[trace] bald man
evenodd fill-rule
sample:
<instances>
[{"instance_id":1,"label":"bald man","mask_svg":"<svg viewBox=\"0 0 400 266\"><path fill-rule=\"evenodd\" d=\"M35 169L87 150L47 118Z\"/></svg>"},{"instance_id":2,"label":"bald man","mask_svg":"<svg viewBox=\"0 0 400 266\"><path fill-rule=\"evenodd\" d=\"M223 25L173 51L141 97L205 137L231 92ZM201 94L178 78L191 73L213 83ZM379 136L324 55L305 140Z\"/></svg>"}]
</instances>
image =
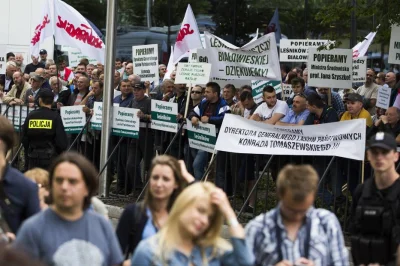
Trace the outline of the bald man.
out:
<instances>
[{"instance_id":1,"label":"bald man","mask_svg":"<svg viewBox=\"0 0 400 266\"><path fill-rule=\"evenodd\" d=\"M122 79L128 79L129 75L132 75L133 73L133 65L132 63L128 63L125 67L124 71L122 72L121 73Z\"/></svg>"},{"instance_id":2,"label":"bald man","mask_svg":"<svg viewBox=\"0 0 400 266\"><path fill-rule=\"evenodd\" d=\"M394 72L388 72L385 77L385 83L388 87L392 89L391 92L390 102L389 106L393 106L397 96L397 91L395 87L396 83L396 76Z\"/></svg>"},{"instance_id":3,"label":"bald man","mask_svg":"<svg viewBox=\"0 0 400 266\"><path fill-rule=\"evenodd\" d=\"M386 112L385 115L381 115L379 119L375 122L371 131L371 132L368 134L372 136L378 132L383 131L389 133L391 133L396 139L397 144L400 145L400 110L395 107L389 107Z\"/></svg>"}]
</instances>

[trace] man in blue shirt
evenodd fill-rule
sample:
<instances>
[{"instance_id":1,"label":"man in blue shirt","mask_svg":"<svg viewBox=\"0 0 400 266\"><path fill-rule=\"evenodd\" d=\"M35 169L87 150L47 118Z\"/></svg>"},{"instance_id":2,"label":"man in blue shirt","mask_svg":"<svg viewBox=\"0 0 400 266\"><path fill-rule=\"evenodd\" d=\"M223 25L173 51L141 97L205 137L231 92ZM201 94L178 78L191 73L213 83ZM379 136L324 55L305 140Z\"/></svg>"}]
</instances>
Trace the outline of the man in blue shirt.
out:
<instances>
[{"instance_id":1,"label":"man in blue shirt","mask_svg":"<svg viewBox=\"0 0 400 266\"><path fill-rule=\"evenodd\" d=\"M16 234L23 221L36 213L40 211L37 185L27 178L17 170L6 163L6 153L14 146L15 138L14 128L5 116L0 116L0 197L0 212L8 225L10 233ZM3 230L8 231L7 229L3 228Z\"/></svg>"},{"instance_id":2,"label":"man in blue shirt","mask_svg":"<svg viewBox=\"0 0 400 266\"><path fill-rule=\"evenodd\" d=\"M286 116L276 123L276 125L295 126L303 125L305 122L309 114L309 110L307 108L306 96L304 94L300 93L301 94L296 94L293 99L293 105L291 111L290 109L288 113Z\"/></svg>"},{"instance_id":3,"label":"man in blue shirt","mask_svg":"<svg viewBox=\"0 0 400 266\"><path fill-rule=\"evenodd\" d=\"M133 90L131 82L127 79L125 79L120 82L119 86L121 94L115 97L114 96L113 102L114 106L124 107L128 107L133 98Z\"/></svg>"}]
</instances>

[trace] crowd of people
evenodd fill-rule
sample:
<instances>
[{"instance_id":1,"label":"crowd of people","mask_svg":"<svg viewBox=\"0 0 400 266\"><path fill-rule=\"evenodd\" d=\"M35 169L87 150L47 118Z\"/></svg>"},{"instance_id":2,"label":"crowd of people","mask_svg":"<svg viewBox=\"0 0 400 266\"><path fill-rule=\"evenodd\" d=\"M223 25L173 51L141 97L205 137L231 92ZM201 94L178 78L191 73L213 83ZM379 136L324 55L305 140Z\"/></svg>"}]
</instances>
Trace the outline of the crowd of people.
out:
<instances>
[{"instance_id":1,"label":"crowd of people","mask_svg":"<svg viewBox=\"0 0 400 266\"><path fill-rule=\"evenodd\" d=\"M0 117L0 147L3 152L0 158L1 190L5 190L5 198L0 198L0 207L8 226L2 226L5 238L23 251L49 265L194 265L348 265L349 258L339 220L329 211L312 207L322 187L317 184L325 169L326 157L301 158L287 155L273 160L270 169L277 188L278 206L269 212L258 216L243 228L230 204L230 198L239 187L246 195L255 185L258 158L253 154L235 154L219 151L216 155L214 184L202 181L211 158L211 153L189 147L186 131L175 134L151 130L151 100L174 102L178 105L177 122L184 123L187 117L195 127L199 122L213 124L219 129L227 112L262 123L285 126L306 126L357 119L366 119L366 135L370 140L367 162L361 170L357 161L337 158L337 163L322 186L326 186L333 194L326 200L327 206L343 198L342 188L346 183L352 197L352 215L350 226L353 261L359 264L394 262L398 244L397 207L387 209L398 199L397 146L400 142L400 112L396 103L400 81L400 77L393 72L375 73L373 69L367 69L366 82L355 89L338 90L332 88L308 86L308 69L299 67L288 69L285 65L281 67L282 81L293 86L291 95L283 95L270 86L263 87L261 104L255 102L251 85L245 85L238 88L231 84L220 85L215 82L192 86L189 97L186 84L175 84L175 70L166 78L166 66L160 63L158 84L141 81L140 75L135 75L133 62L115 59L114 87L106 88L104 84L104 67L101 63L91 64L84 58L75 68L68 68L64 58L54 61L47 58L47 52L41 49L40 58L32 56L32 63L24 66L22 54L7 53L6 75L0 75L0 100L10 106L27 106L36 110L30 112L21 128L20 141L24 147L25 176L30 177L36 185L6 163L18 145L13 137L13 127L5 117ZM136 189L145 190L144 200L137 204L128 205L123 212L115 234L106 219L107 211L95 196L97 191L101 132L88 126L83 134L66 134L59 113L63 106L80 106L88 118L92 115L95 102L102 102L104 89L112 91L114 106L139 109L138 115L141 125L138 139L112 137L109 144L114 147L119 143L118 151L109 164L109 182L116 181L115 194L128 195ZM390 107L386 110L376 107L378 90L382 87L391 88ZM253 193L244 211L253 213L258 198ZM227 241L219 236L224 222L228 225L231 241ZM360 187L362 171L367 181ZM77 152L65 152L69 146ZM246 185L237 187L237 181ZM155 156L166 152L170 155Z\"/></svg>"}]
</instances>

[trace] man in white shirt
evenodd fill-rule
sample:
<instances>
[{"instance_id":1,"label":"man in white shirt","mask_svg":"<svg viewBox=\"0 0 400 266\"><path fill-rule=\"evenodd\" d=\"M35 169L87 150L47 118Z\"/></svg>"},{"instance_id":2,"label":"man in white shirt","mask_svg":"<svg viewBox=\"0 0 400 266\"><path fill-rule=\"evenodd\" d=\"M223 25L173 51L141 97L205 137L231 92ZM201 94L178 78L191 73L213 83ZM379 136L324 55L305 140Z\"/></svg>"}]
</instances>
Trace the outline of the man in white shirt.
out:
<instances>
[{"instance_id":1,"label":"man in white shirt","mask_svg":"<svg viewBox=\"0 0 400 266\"><path fill-rule=\"evenodd\" d=\"M279 100L277 100L276 95L275 89L271 86L266 86L263 90L263 96L264 102L255 110L254 114L250 117L251 120L260 121L269 124L273 124L273 125L277 122L287 114L289 110L289 108L286 102Z\"/></svg>"}]
</instances>

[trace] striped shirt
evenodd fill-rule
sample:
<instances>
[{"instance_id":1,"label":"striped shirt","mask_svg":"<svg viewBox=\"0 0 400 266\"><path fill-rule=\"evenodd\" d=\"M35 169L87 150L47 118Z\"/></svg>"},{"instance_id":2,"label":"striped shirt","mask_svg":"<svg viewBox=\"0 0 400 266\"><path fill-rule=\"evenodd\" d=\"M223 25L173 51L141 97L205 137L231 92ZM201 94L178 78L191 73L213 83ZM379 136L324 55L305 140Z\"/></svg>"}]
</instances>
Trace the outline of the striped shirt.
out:
<instances>
[{"instance_id":1,"label":"striped shirt","mask_svg":"<svg viewBox=\"0 0 400 266\"><path fill-rule=\"evenodd\" d=\"M253 252L256 258L257 265L274 265L278 263L277 240L277 232L280 232L282 241L281 247L281 251L283 259L294 263L300 258L305 256L305 240L307 237L306 223L302 225L298 232L296 240L292 241L288 238L286 230L283 224L280 212L276 215L280 208L279 206L265 214L261 214L247 224L246 229L246 241L248 246ZM309 252L308 259L314 262L315 266L339 265L344 266L349 265L348 251L345 246L344 240L340 224L334 214L324 209L316 209L311 206L306 215L306 219L310 219L311 223L310 231ZM275 230L278 225L280 230Z\"/></svg>"}]
</instances>

